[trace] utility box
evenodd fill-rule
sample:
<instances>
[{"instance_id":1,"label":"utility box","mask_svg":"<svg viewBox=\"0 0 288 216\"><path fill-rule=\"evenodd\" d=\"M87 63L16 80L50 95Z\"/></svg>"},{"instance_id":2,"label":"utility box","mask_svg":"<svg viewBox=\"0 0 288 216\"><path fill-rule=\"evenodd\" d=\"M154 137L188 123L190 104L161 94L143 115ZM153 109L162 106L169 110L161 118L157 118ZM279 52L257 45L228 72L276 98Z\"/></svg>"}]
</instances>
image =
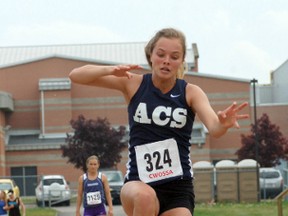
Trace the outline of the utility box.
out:
<instances>
[{"instance_id":1,"label":"utility box","mask_svg":"<svg viewBox=\"0 0 288 216\"><path fill-rule=\"evenodd\" d=\"M204 202L210 202L215 199L214 198L214 167L210 162L206 161L198 161L200 162L196 162L193 166L194 178L194 185L195 201L199 203Z\"/></svg>"},{"instance_id":2,"label":"utility box","mask_svg":"<svg viewBox=\"0 0 288 216\"><path fill-rule=\"evenodd\" d=\"M251 159L244 159L238 163L239 181L239 196L240 202L257 202L258 200L258 191L259 179L257 173L260 169L257 169L257 163L255 160Z\"/></svg>"},{"instance_id":3,"label":"utility box","mask_svg":"<svg viewBox=\"0 0 288 216\"><path fill-rule=\"evenodd\" d=\"M216 189L217 201L220 202L238 202L238 175L237 166L234 161L228 160L223 160L218 162L215 166L216 170Z\"/></svg>"}]
</instances>

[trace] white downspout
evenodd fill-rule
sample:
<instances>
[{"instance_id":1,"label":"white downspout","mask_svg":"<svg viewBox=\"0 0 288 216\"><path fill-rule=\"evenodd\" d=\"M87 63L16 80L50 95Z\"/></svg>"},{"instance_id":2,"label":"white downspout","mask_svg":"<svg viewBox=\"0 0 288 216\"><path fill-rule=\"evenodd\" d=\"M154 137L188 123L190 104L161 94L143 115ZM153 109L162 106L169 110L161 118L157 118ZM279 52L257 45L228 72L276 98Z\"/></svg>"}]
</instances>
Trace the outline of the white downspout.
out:
<instances>
[{"instance_id":1,"label":"white downspout","mask_svg":"<svg viewBox=\"0 0 288 216\"><path fill-rule=\"evenodd\" d=\"M41 112L42 122L41 120L42 124L42 136L44 139L45 135L45 119L44 104L44 92L42 89L41 94Z\"/></svg>"}]
</instances>

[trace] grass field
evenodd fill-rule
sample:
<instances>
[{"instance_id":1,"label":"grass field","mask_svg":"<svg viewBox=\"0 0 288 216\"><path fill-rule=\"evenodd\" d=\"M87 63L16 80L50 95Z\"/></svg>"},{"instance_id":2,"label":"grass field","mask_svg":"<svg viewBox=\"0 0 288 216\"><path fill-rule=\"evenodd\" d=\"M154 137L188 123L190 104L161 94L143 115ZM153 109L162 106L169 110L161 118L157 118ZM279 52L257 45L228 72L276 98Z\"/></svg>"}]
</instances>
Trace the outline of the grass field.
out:
<instances>
[{"instance_id":1,"label":"grass field","mask_svg":"<svg viewBox=\"0 0 288 216\"><path fill-rule=\"evenodd\" d=\"M201 204L196 204L195 213L194 211L194 216L267 216L278 216L277 204L276 201L263 201L259 203L253 203L241 204L235 203L236 204L229 203L227 203L223 204L219 203L213 205ZM286 201L282 203L283 207L283 216L288 215L288 202Z\"/></svg>"},{"instance_id":2,"label":"grass field","mask_svg":"<svg viewBox=\"0 0 288 216\"><path fill-rule=\"evenodd\" d=\"M35 197L22 197L22 199L24 203L26 206L26 215L29 216L55 216L57 211L51 208L47 208L31 207L31 205L35 204Z\"/></svg>"},{"instance_id":3,"label":"grass field","mask_svg":"<svg viewBox=\"0 0 288 216\"><path fill-rule=\"evenodd\" d=\"M56 215L56 211L54 209L46 208L39 208L35 207L37 208L27 208L26 211L26 215L29 216L54 216Z\"/></svg>"},{"instance_id":4,"label":"grass field","mask_svg":"<svg viewBox=\"0 0 288 216\"><path fill-rule=\"evenodd\" d=\"M197 204L195 209L194 216L267 216L278 216L277 203L273 200L271 201L262 201L259 203L247 203L243 204L235 203L218 203L210 205L211 204ZM32 208L27 208L26 216L56 216L56 211L50 208L41 208L36 207ZM288 201L283 201L282 205L283 207L283 216L288 216ZM23 202L29 203L29 202L33 203L34 200L27 199Z\"/></svg>"}]
</instances>

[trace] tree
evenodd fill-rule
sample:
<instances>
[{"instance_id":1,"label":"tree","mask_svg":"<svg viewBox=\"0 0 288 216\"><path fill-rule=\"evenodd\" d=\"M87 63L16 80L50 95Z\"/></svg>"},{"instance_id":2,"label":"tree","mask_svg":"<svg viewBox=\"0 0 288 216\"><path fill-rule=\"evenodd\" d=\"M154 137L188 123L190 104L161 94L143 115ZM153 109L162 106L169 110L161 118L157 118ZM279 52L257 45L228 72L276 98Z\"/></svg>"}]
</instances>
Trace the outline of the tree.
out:
<instances>
[{"instance_id":1,"label":"tree","mask_svg":"<svg viewBox=\"0 0 288 216\"><path fill-rule=\"evenodd\" d=\"M81 168L84 172L87 170L86 165L86 160L89 156L94 155L98 156L101 164L101 168L110 168L114 166L121 161L121 151L127 146L127 141L123 140L123 139L126 134L126 129L124 126L120 126L116 129L112 127L109 122L106 118L99 118L96 120L86 120L83 115L80 115L77 120L71 120L70 123L74 131L74 135L67 134L66 143L65 145L61 145L62 157L68 157L68 163L72 163L77 168Z\"/></svg>"},{"instance_id":2,"label":"tree","mask_svg":"<svg viewBox=\"0 0 288 216\"><path fill-rule=\"evenodd\" d=\"M257 120L257 128L258 150L258 162L261 167L272 167L280 164L280 159L288 160L288 140L284 137L280 131L279 127L271 123L267 114L263 114L261 118ZM256 152L255 125L251 124L251 130L252 134L247 136L241 135L242 146L236 153L239 160L248 159L252 159L256 160Z\"/></svg>"}]
</instances>

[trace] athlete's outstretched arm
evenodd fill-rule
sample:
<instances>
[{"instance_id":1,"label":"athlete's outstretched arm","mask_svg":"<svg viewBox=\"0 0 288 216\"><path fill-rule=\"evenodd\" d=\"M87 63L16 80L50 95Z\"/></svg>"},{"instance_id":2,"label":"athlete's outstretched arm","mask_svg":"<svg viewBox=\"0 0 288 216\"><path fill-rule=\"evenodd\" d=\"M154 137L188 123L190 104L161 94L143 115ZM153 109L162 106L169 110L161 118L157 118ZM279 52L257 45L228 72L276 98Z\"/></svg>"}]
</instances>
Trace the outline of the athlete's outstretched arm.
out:
<instances>
[{"instance_id":1,"label":"athlete's outstretched arm","mask_svg":"<svg viewBox=\"0 0 288 216\"><path fill-rule=\"evenodd\" d=\"M238 120L250 118L248 114L239 114L240 111L245 108L249 103L245 102L239 105L235 102L224 110L220 111L216 114L212 108L206 95L199 87L194 85L188 84L187 87L187 101L191 106L194 112L198 115L200 119L206 127L211 135L215 137L219 137L225 134L229 128L233 127L238 128L240 127L238 121Z\"/></svg>"},{"instance_id":2,"label":"athlete's outstretched arm","mask_svg":"<svg viewBox=\"0 0 288 216\"><path fill-rule=\"evenodd\" d=\"M103 87L107 88L116 89L122 91L125 86L125 82L127 82L127 78L129 79L134 75L128 71L142 68L138 65L118 65L114 66L92 65L86 65L81 67L73 69L70 73L69 76L72 82L80 84L95 86Z\"/></svg>"}]
</instances>

